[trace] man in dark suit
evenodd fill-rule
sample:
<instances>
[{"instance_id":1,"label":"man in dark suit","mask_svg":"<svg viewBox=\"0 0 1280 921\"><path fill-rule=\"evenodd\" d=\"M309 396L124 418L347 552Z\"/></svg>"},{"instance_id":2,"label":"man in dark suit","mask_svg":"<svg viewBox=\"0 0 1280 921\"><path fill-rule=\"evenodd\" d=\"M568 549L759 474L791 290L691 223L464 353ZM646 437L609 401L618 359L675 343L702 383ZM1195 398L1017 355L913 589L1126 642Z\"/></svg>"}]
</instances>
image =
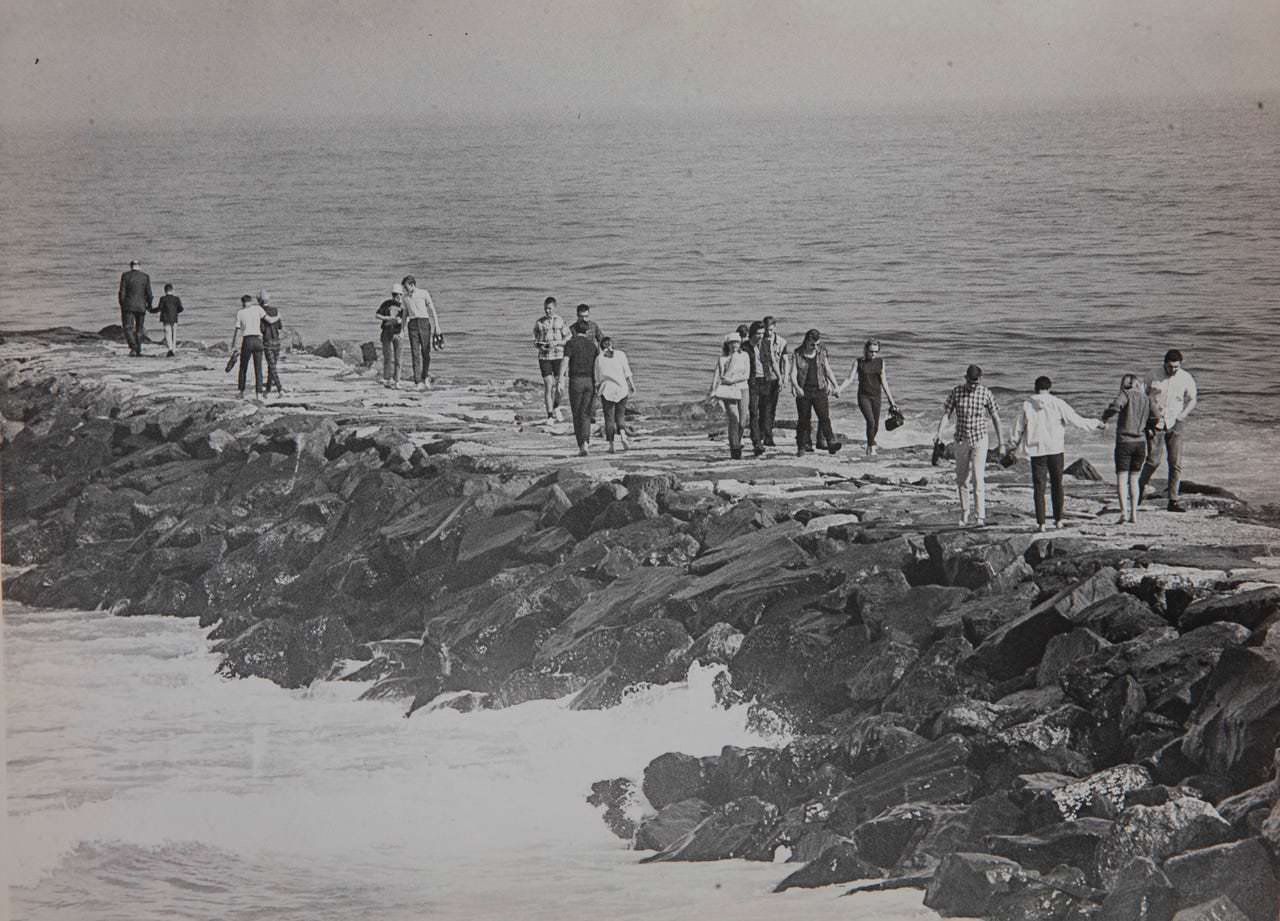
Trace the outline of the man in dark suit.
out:
<instances>
[{"instance_id":1,"label":"man in dark suit","mask_svg":"<svg viewBox=\"0 0 1280 921\"><path fill-rule=\"evenodd\" d=\"M138 260L132 260L128 271L122 274L119 287L118 298L121 311L121 322L126 340L132 355L141 357L145 315L152 307L153 298L149 275L140 270Z\"/></svg>"}]
</instances>

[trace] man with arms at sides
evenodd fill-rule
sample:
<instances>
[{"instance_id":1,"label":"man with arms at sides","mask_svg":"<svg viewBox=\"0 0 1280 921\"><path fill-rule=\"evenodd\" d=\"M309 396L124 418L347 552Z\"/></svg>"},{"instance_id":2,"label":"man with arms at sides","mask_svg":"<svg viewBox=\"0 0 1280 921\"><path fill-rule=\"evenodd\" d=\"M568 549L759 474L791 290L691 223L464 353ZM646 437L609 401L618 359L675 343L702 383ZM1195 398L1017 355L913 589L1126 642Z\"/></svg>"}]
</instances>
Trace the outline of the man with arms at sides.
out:
<instances>
[{"instance_id":1,"label":"man with arms at sides","mask_svg":"<svg viewBox=\"0 0 1280 921\"><path fill-rule=\"evenodd\" d=\"M547 421L559 421L562 392L565 386L566 362L564 356L564 345L571 336L562 318L556 312L557 300L549 296L544 300L543 315L536 320L533 329L534 340L538 353L539 370L543 381L544 403Z\"/></svg>"},{"instance_id":2,"label":"man with arms at sides","mask_svg":"<svg viewBox=\"0 0 1280 921\"><path fill-rule=\"evenodd\" d=\"M603 334L600 328L591 318L591 306L585 303L580 303L576 309L577 322L586 324L588 328L590 336L598 347L603 338Z\"/></svg>"},{"instance_id":3,"label":"man with arms at sides","mask_svg":"<svg viewBox=\"0 0 1280 921\"><path fill-rule=\"evenodd\" d=\"M141 358L145 317L146 313L152 309L153 297L149 276L139 268L139 261L132 260L128 271L121 275L118 292L118 301L121 312L121 323L131 355Z\"/></svg>"},{"instance_id":4,"label":"man with arms at sides","mask_svg":"<svg viewBox=\"0 0 1280 921\"><path fill-rule=\"evenodd\" d=\"M406 335L409 341L416 389L424 391L430 388L429 370L434 337L442 335L435 306L428 291L424 288L418 288L415 277L407 274L403 280L405 313L407 317Z\"/></svg>"},{"instance_id":5,"label":"man with arms at sides","mask_svg":"<svg viewBox=\"0 0 1280 921\"><path fill-rule=\"evenodd\" d=\"M601 350L592 336L589 324L579 321L572 326L572 338L563 346L568 366L570 406L579 456L588 455L595 390L595 361Z\"/></svg>"},{"instance_id":6,"label":"man with arms at sides","mask_svg":"<svg viewBox=\"0 0 1280 921\"><path fill-rule=\"evenodd\" d=\"M1167 454L1168 470L1168 490L1167 511L1182 512L1186 510L1180 503L1180 488L1182 468L1183 439L1186 429L1186 420L1198 403L1198 393L1194 378L1182 367L1183 355L1178 349L1171 349L1165 354L1162 368L1146 377L1145 387L1151 406L1151 417L1148 428L1146 460L1139 479L1139 492L1144 492L1152 476L1159 467L1162 454Z\"/></svg>"},{"instance_id":7,"label":"man with arms at sides","mask_svg":"<svg viewBox=\"0 0 1280 921\"><path fill-rule=\"evenodd\" d=\"M982 526L986 524L985 493L985 468L989 446L987 426L988 416L994 424L997 440L997 451L1003 451L1004 441L998 407L993 393L980 382L983 372L979 366L971 364L966 370L964 383L953 388L946 398L935 438L935 443L943 441L947 421L955 416L955 454L957 485L961 508L960 526L970 524L971 508L970 487L972 486L977 525Z\"/></svg>"},{"instance_id":8,"label":"man with arms at sides","mask_svg":"<svg viewBox=\"0 0 1280 921\"><path fill-rule=\"evenodd\" d=\"M773 429L781 383L787 376L787 364L788 358L787 341L776 332L776 322L773 316L765 316L762 321L764 328L761 356L764 366L763 376L766 382L760 401L760 424L761 444L770 447L774 446Z\"/></svg>"}]
</instances>

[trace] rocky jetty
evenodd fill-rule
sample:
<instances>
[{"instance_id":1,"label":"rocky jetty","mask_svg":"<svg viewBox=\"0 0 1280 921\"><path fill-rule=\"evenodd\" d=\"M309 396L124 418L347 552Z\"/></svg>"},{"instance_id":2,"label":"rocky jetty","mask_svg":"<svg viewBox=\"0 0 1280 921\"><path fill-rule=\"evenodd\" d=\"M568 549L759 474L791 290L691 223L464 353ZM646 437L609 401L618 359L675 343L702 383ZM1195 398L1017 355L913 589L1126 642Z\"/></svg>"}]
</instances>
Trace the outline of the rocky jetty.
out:
<instances>
[{"instance_id":1,"label":"rocky jetty","mask_svg":"<svg viewBox=\"0 0 1280 921\"><path fill-rule=\"evenodd\" d=\"M578 459L567 426L535 426L537 390L514 383L446 381L428 396L380 388L365 348L294 349L284 369L291 394L267 406L233 400L216 350L185 346L177 359L124 359L122 345L96 335L61 330L4 336L0 346L5 597L26 604L198 618L221 654L223 675L263 677L289 688L336 677L370 683L365 697L402 700L406 716L426 706L471 710L570 696L573 708L610 708L637 686L683 681L692 663L721 666L716 692L725 704L749 703L761 724L786 726L787 744L774 748L727 748L711 757L659 752L640 777L602 779L589 794L611 827L654 861L741 859L795 862L779 889L861 882L856 889L914 887L938 914L1008 919L1275 919L1280 901L1280 758L1280 532L1255 522L1235 498L1204 488L1186 516L1151 511L1138 528L1114 526L1108 487L1086 476L1071 484L1071 529L1045 536L1032 533L1025 466L991 471L991 527L957 529L952 472L930 466L925 446L864 458L774 456L733 462L700 406L640 406L634 451Z\"/></svg>"}]
</instances>

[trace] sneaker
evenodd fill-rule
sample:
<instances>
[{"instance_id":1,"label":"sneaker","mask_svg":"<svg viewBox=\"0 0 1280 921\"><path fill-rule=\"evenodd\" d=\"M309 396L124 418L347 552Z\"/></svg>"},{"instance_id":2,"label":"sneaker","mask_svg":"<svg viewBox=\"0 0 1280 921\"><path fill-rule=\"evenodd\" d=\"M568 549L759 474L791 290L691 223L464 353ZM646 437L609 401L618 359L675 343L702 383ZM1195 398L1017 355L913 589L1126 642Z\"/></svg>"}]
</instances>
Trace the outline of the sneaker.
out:
<instances>
[{"instance_id":1,"label":"sneaker","mask_svg":"<svg viewBox=\"0 0 1280 921\"><path fill-rule=\"evenodd\" d=\"M959 519L958 524L961 527L967 527L970 522L969 516L962 514Z\"/></svg>"},{"instance_id":2,"label":"sneaker","mask_svg":"<svg viewBox=\"0 0 1280 921\"><path fill-rule=\"evenodd\" d=\"M1056 520L1050 523L1051 529L1059 530L1065 528L1066 526L1063 521Z\"/></svg>"},{"instance_id":3,"label":"sneaker","mask_svg":"<svg viewBox=\"0 0 1280 921\"><path fill-rule=\"evenodd\" d=\"M400 389L400 383L398 379L390 382L389 387L392 389Z\"/></svg>"},{"instance_id":4,"label":"sneaker","mask_svg":"<svg viewBox=\"0 0 1280 921\"><path fill-rule=\"evenodd\" d=\"M776 447L774 440L771 436L764 438L763 443L766 447Z\"/></svg>"},{"instance_id":5,"label":"sneaker","mask_svg":"<svg viewBox=\"0 0 1280 921\"><path fill-rule=\"evenodd\" d=\"M840 451L843 445L839 442L828 444L827 448L828 452L833 455Z\"/></svg>"},{"instance_id":6,"label":"sneaker","mask_svg":"<svg viewBox=\"0 0 1280 921\"><path fill-rule=\"evenodd\" d=\"M872 456L878 455L878 445L871 445L868 453Z\"/></svg>"},{"instance_id":7,"label":"sneaker","mask_svg":"<svg viewBox=\"0 0 1280 921\"><path fill-rule=\"evenodd\" d=\"M805 444L802 449L803 453L814 453L815 449L812 445Z\"/></svg>"},{"instance_id":8,"label":"sneaker","mask_svg":"<svg viewBox=\"0 0 1280 921\"><path fill-rule=\"evenodd\" d=\"M564 412L562 407L555 407L553 411L553 417L556 422L564 422Z\"/></svg>"},{"instance_id":9,"label":"sneaker","mask_svg":"<svg viewBox=\"0 0 1280 921\"><path fill-rule=\"evenodd\" d=\"M1037 526L1037 531L1040 533L1046 533L1049 529L1047 523L1039 523Z\"/></svg>"},{"instance_id":10,"label":"sneaker","mask_svg":"<svg viewBox=\"0 0 1280 921\"><path fill-rule=\"evenodd\" d=\"M175 357L175 353L173 350L169 350L167 353L166 357Z\"/></svg>"},{"instance_id":11,"label":"sneaker","mask_svg":"<svg viewBox=\"0 0 1280 921\"><path fill-rule=\"evenodd\" d=\"M1166 510L1169 512L1178 513L1183 513L1188 510L1177 501L1172 501L1167 504Z\"/></svg>"},{"instance_id":12,"label":"sneaker","mask_svg":"<svg viewBox=\"0 0 1280 921\"><path fill-rule=\"evenodd\" d=\"M589 450L587 446L583 445L579 447L579 455L584 457L589 455Z\"/></svg>"},{"instance_id":13,"label":"sneaker","mask_svg":"<svg viewBox=\"0 0 1280 921\"><path fill-rule=\"evenodd\" d=\"M976 527L985 527L987 523L985 518L979 516L975 521Z\"/></svg>"},{"instance_id":14,"label":"sneaker","mask_svg":"<svg viewBox=\"0 0 1280 921\"><path fill-rule=\"evenodd\" d=\"M742 448L731 448L730 453L731 459L736 460L740 460L742 457Z\"/></svg>"},{"instance_id":15,"label":"sneaker","mask_svg":"<svg viewBox=\"0 0 1280 921\"><path fill-rule=\"evenodd\" d=\"M755 445L753 448L753 455L757 457L761 456L765 453L765 449L763 445Z\"/></svg>"}]
</instances>

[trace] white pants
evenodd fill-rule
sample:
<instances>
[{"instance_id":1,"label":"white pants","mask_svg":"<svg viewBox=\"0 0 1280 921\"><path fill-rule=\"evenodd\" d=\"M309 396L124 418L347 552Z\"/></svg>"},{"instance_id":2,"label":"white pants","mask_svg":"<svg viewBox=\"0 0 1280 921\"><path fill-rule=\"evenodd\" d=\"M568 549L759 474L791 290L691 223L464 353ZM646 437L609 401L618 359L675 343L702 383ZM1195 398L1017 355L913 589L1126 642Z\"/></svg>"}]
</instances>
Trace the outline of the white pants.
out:
<instances>
[{"instance_id":1,"label":"white pants","mask_svg":"<svg viewBox=\"0 0 1280 921\"><path fill-rule=\"evenodd\" d=\"M956 442L954 447L956 466L957 488L961 506L962 517L968 520L971 506L970 491L971 483L976 501L976 518L985 520L985 469L988 451L988 439L984 436L978 442L971 444L962 440Z\"/></svg>"}]
</instances>

